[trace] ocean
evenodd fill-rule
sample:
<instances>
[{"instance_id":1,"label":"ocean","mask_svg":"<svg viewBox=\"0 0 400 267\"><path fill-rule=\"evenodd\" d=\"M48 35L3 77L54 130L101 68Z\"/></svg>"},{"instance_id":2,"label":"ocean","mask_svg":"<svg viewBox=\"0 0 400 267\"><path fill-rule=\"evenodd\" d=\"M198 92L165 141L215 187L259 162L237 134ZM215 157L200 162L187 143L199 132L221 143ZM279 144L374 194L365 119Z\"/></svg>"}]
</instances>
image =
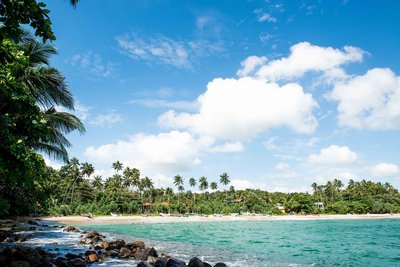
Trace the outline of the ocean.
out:
<instances>
[{"instance_id":1,"label":"ocean","mask_svg":"<svg viewBox=\"0 0 400 267\"><path fill-rule=\"evenodd\" d=\"M96 225L88 227L110 235L114 238L119 237L128 240L144 240L148 245L152 245L159 251L187 261L194 256L210 263L224 262L229 266L253 266L257 267L266 266L400 266L400 219L395 219L361 220L318 220L296 221L252 221L171 223L147 224Z\"/></svg>"}]
</instances>

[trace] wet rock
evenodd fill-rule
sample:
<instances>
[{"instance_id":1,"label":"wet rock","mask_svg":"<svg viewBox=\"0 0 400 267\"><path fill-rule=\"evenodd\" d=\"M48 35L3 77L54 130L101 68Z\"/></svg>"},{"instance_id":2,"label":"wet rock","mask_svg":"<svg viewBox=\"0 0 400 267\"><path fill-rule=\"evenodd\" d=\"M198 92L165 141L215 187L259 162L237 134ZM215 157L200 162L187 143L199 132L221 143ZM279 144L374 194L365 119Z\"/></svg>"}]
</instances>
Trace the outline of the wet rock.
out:
<instances>
[{"instance_id":1,"label":"wet rock","mask_svg":"<svg viewBox=\"0 0 400 267\"><path fill-rule=\"evenodd\" d=\"M158 256L158 254L156 250L152 247L147 249L145 250L147 251L145 251L147 255L147 257L151 256L157 258Z\"/></svg>"},{"instance_id":2,"label":"wet rock","mask_svg":"<svg viewBox=\"0 0 400 267\"><path fill-rule=\"evenodd\" d=\"M205 262L203 262L204 267L212 267L209 263Z\"/></svg>"},{"instance_id":3,"label":"wet rock","mask_svg":"<svg viewBox=\"0 0 400 267\"><path fill-rule=\"evenodd\" d=\"M159 259L155 262L154 267L166 267L166 260L161 258L162 259Z\"/></svg>"},{"instance_id":4,"label":"wet rock","mask_svg":"<svg viewBox=\"0 0 400 267\"><path fill-rule=\"evenodd\" d=\"M148 263L143 261L141 263L140 261L137 265L137 267L151 267L153 266Z\"/></svg>"},{"instance_id":5,"label":"wet rock","mask_svg":"<svg viewBox=\"0 0 400 267\"><path fill-rule=\"evenodd\" d=\"M120 254L126 256L130 256L132 252L131 250L125 247L122 247L119 252Z\"/></svg>"},{"instance_id":6,"label":"wet rock","mask_svg":"<svg viewBox=\"0 0 400 267\"><path fill-rule=\"evenodd\" d=\"M157 260L157 257L149 256L148 255L147 262L150 263L152 265L154 265Z\"/></svg>"},{"instance_id":7,"label":"wet rock","mask_svg":"<svg viewBox=\"0 0 400 267\"><path fill-rule=\"evenodd\" d=\"M96 254L96 252L92 250L88 250L83 254L86 256L93 255L91 254Z\"/></svg>"},{"instance_id":8,"label":"wet rock","mask_svg":"<svg viewBox=\"0 0 400 267\"><path fill-rule=\"evenodd\" d=\"M119 251L115 250L110 249L112 250L107 250L106 254L107 256L116 257L119 255Z\"/></svg>"},{"instance_id":9,"label":"wet rock","mask_svg":"<svg viewBox=\"0 0 400 267\"><path fill-rule=\"evenodd\" d=\"M102 250L103 248L101 246L97 245L93 248L98 251L98 250Z\"/></svg>"},{"instance_id":10,"label":"wet rock","mask_svg":"<svg viewBox=\"0 0 400 267\"><path fill-rule=\"evenodd\" d=\"M127 244L126 243L126 247L131 248L129 249L136 248L140 248L144 249L145 247L145 243L142 241L134 241L132 242L131 242Z\"/></svg>"},{"instance_id":11,"label":"wet rock","mask_svg":"<svg viewBox=\"0 0 400 267\"><path fill-rule=\"evenodd\" d=\"M91 263L98 261L98 259L97 254L90 254L89 256L88 254L87 261Z\"/></svg>"},{"instance_id":12,"label":"wet rock","mask_svg":"<svg viewBox=\"0 0 400 267\"><path fill-rule=\"evenodd\" d=\"M169 258L171 259L168 259L166 263L166 267L184 267L186 266L185 262L174 258Z\"/></svg>"},{"instance_id":13,"label":"wet rock","mask_svg":"<svg viewBox=\"0 0 400 267\"><path fill-rule=\"evenodd\" d=\"M69 260L71 261L69 262L71 266L76 267L84 267L86 266L86 262L82 259L80 259L76 258L76 259Z\"/></svg>"},{"instance_id":14,"label":"wet rock","mask_svg":"<svg viewBox=\"0 0 400 267\"><path fill-rule=\"evenodd\" d=\"M122 249L120 248L125 247L126 244L124 240L120 239L121 240L116 240L109 242L110 247L111 246L115 246L118 249Z\"/></svg>"},{"instance_id":15,"label":"wet rock","mask_svg":"<svg viewBox=\"0 0 400 267\"><path fill-rule=\"evenodd\" d=\"M213 266L215 267L226 267L228 266L224 263L218 263Z\"/></svg>"},{"instance_id":16,"label":"wet rock","mask_svg":"<svg viewBox=\"0 0 400 267\"><path fill-rule=\"evenodd\" d=\"M189 262L188 266L191 267L204 267L204 264L203 263L199 258L195 257L193 258L189 261Z\"/></svg>"},{"instance_id":17,"label":"wet rock","mask_svg":"<svg viewBox=\"0 0 400 267\"><path fill-rule=\"evenodd\" d=\"M62 257L58 257L55 262L55 265L58 267L67 267L69 266L68 261L66 258Z\"/></svg>"},{"instance_id":18,"label":"wet rock","mask_svg":"<svg viewBox=\"0 0 400 267\"><path fill-rule=\"evenodd\" d=\"M83 258L79 255L74 254L70 253L68 253L64 256L69 260L76 259L80 259Z\"/></svg>"},{"instance_id":19,"label":"wet rock","mask_svg":"<svg viewBox=\"0 0 400 267\"><path fill-rule=\"evenodd\" d=\"M63 232L80 232L80 230L79 229L72 226L69 226L65 228L64 227Z\"/></svg>"},{"instance_id":20,"label":"wet rock","mask_svg":"<svg viewBox=\"0 0 400 267\"><path fill-rule=\"evenodd\" d=\"M3 242L9 242L7 243L15 242L15 239L11 238L13 237L8 237L6 238L5 238Z\"/></svg>"},{"instance_id":21,"label":"wet rock","mask_svg":"<svg viewBox=\"0 0 400 267\"><path fill-rule=\"evenodd\" d=\"M28 228L30 229L28 230L32 231L36 231L37 229L37 227L32 226Z\"/></svg>"},{"instance_id":22,"label":"wet rock","mask_svg":"<svg viewBox=\"0 0 400 267\"><path fill-rule=\"evenodd\" d=\"M30 267L30 266L29 262L25 261L12 261L9 266L12 267Z\"/></svg>"},{"instance_id":23,"label":"wet rock","mask_svg":"<svg viewBox=\"0 0 400 267\"><path fill-rule=\"evenodd\" d=\"M107 249L109 247L109 243L105 241L104 240L101 244L101 246L103 249Z\"/></svg>"},{"instance_id":24,"label":"wet rock","mask_svg":"<svg viewBox=\"0 0 400 267\"><path fill-rule=\"evenodd\" d=\"M28 220L27 223L31 225L38 225L38 223L36 221L32 220Z\"/></svg>"}]
</instances>

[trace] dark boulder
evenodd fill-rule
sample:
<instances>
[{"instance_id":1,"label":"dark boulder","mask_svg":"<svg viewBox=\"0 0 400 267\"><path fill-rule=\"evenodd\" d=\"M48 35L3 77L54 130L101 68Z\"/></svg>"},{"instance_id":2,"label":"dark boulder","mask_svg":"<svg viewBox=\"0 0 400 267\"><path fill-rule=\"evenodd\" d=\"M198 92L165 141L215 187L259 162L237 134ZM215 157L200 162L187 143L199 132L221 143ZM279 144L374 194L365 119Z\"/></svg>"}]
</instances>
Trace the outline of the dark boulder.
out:
<instances>
[{"instance_id":1,"label":"dark boulder","mask_svg":"<svg viewBox=\"0 0 400 267\"><path fill-rule=\"evenodd\" d=\"M209 263L205 262L203 262L204 267L212 267Z\"/></svg>"},{"instance_id":2,"label":"dark boulder","mask_svg":"<svg viewBox=\"0 0 400 267\"><path fill-rule=\"evenodd\" d=\"M224 263L218 263L213 266L215 267L226 267L228 266Z\"/></svg>"},{"instance_id":3,"label":"dark boulder","mask_svg":"<svg viewBox=\"0 0 400 267\"><path fill-rule=\"evenodd\" d=\"M30 266L29 262L25 261L12 261L9 266L12 267L30 267Z\"/></svg>"},{"instance_id":4,"label":"dark boulder","mask_svg":"<svg viewBox=\"0 0 400 267\"><path fill-rule=\"evenodd\" d=\"M193 258L189 261L189 262L188 266L191 267L204 267L204 264L203 263L199 258L195 257Z\"/></svg>"},{"instance_id":5,"label":"dark boulder","mask_svg":"<svg viewBox=\"0 0 400 267\"><path fill-rule=\"evenodd\" d=\"M126 247L131 248L129 249L136 248L140 248L144 249L145 247L145 243L142 241L134 241L132 242L128 242L130 243L126 244Z\"/></svg>"},{"instance_id":6,"label":"dark boulder","mask_svg":"<svg viewBox=\"0 0 400 267\"><path fill-rule=\"evenodd\" d=\"M137 267L152 267L150 264L144 261L140 262L137 264Z\"/></svg>"},{"instance_id":7,"label":"dark boulder","mask_svg":"<svg viewBox=\"0 0 400 267\"><path fill-rule=\"evenodd\" d=\"M159 259L155 262L154 267L166 267L166 260L164 259Z\"/></svg>"},{"instance_id":8,"label":"dark boulder","mask_svg":"<svg viewBox=\"0 0 400 267\"><path fill-rule=\"evenodd\" d=\"M125 241L121 239L122 240L116 240L109 242L110 247L111 246L115 246L118 249L120 249L126 245Z\"/></svg>"},{"instance_id":9,"label":"dark boulder","mask_svg":"<svg viewBox=\"0 0 400 267\"><path fill-rule=\"evenodd\" d=\"M185 262L174 258L169 258L171 259L168 259L166 263L166 267L184 267L186 266Z\"/></svg>"},{"instance_id":10,"label":"dark boulder","mask_svg":"<svg viewBox=\"0 0 400 267\"><path fill-rule=\"evenodd\" d=\"M80 232L80 230L72 226L69 226L65 228L64 227L63 232Z\"/></svg>"},{"instance_id":11,"label":"dark boulder","mask_svg":"<svg viewBox=\"0 0 400 267\"><path fill-rule=\"evenodd\" d=\"M84 267L86 266L86 262L82 259L79 259L78 258L70 260L70 266L77 267Z\"/></svg>"},{"instance_id":12,"label":"dark boulder","mask_svg":"<svg viewBox=\"0 0 400 267\"><path fill-rule=\"evenodd\" d=\"M64 256L69 260L76 259L80 259L83 258L79 255L74 254L70 253L68 253Z\"/></svg>"}]
</instances>

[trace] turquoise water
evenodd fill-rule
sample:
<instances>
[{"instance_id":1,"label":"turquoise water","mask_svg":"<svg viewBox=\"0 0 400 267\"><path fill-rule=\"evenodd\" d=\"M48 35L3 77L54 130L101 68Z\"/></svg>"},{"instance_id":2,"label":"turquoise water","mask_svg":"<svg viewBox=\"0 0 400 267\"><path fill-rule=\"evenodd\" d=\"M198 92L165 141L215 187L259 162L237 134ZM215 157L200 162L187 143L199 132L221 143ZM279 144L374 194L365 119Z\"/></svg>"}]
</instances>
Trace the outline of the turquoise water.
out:
<instances>
[{"instance_id":1,"label":"turquoise water","mask_svg":"<svg viewBox=\"0 0 400 267\"><path fill-rule=\"evenodd\" d=\"M223 261L232 266L400 266L400 220L392 219L382 219L380 220L326 220L304 221L237 221L233 222L146 224L104 225L93 226L93 228L103 232L107 232L130 239L141 238L160 250L186 260L193 256L197 256L212 263Z\"/></svg>"}]
</instances>

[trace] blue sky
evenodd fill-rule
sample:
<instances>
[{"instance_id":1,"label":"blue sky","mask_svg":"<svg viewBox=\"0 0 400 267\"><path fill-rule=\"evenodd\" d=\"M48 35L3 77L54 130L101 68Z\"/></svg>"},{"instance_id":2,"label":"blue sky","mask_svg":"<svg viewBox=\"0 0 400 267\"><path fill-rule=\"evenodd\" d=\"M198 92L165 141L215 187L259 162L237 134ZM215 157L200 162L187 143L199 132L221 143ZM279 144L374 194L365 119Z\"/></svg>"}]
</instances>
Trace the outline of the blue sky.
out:
<instances>
[{"instance_id":1,"label":"blue sky","mask_svg":"<svg viewBox=\"0 0 400 267\"><path fill-rule=\"evenodd\" d=\"M83 136L70 134L73 146L69 151L70 155L93 164L97 173L106 177L112 173L110 166L113 161L120 160L127 166L140 168L142 174L153 178L156 185L167 186L172 185L172 177L178 173L187 178L205 176L211 181L217 181L221 172L228 172L235 188L258 188L275 191L309 191L312 182L324 183L329 179L370 179L400 185L399 137L400 121L400 53L399 18L400 2L396 1L192 1L110 1L83 0L75 9L70 7L68 1L47 1L57 39L54 43L60 52L51 62L64 73L77 102L76 113L85 123L88 132ZM55 166L61 163L50 161Z\"/></svg>"}]
</instances>

